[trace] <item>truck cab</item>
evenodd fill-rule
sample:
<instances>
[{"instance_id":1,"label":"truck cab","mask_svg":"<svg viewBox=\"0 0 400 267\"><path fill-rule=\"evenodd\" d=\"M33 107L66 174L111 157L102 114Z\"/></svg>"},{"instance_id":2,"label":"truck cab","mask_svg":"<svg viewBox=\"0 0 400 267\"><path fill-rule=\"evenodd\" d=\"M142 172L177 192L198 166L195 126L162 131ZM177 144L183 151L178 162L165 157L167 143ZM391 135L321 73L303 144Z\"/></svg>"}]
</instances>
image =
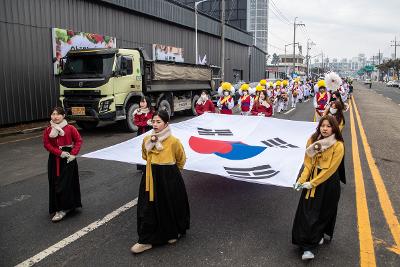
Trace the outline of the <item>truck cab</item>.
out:
<instances>
[{"instance_id":1,"label":"truck cab","mask_svg":"<svg viewBox=\"0 0 400 267\"><path fill-rule=\"evenodd\" d=\"M66 112L67 118L75 120L79 126L85 129L92 129L101 121L116 121L120 123L128 130L132 132L137 129L133 122L133 112L139 107L140 97L149 96L153 107L166 110L170 115L178 111L189 111L195 115L195 105L202 90L212 91L213 87L212 67L208 66L185 63L154 61L149 58L143 49L109 49L96 49L72 50L67 54L60 80L60 100Z\"/></svg>"}]
</instances>

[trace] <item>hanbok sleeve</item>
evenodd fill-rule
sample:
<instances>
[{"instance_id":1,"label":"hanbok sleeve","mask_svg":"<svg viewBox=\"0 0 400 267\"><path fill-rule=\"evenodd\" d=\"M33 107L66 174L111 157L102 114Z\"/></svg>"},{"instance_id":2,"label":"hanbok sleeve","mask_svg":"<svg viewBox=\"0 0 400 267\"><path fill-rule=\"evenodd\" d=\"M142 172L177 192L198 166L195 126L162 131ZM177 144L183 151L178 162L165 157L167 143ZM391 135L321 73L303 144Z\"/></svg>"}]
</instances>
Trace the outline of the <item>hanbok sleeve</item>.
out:
<instances>
[{"instance_id":1,"label":"hanbok sleeve","mask_svg":"<svg viewBox=\"0 0 400 267\"><path fill-rule=\"evenodd\" d=\"M62 152L58 147L53 146L51 142L50 141L49 132L50 132L47 127L44 131L43 136L43 140L44 148L51 153L57 156L60 156Z\"/></svg>"},{"instance_id":2,"label":"hanbok sleeve","mask_svg":"<svg viewBox=\"0 0 400 267\"><path fill-rule=\"evenodd\" d=\"M142 156L143 160L147 161L147 152L145 148L145 144L146 138L144 138L142 144Z\"/></svg>"},{"instance_id":3,"label":"hanbok sleeve","mask_svg":"<svg viewBox=\"0 0 400 267\"><path fill-rule=\"evenodd\" d=\"M179 169L182 170L184 166L186 161L186 157L185 152L183 146L179 140L177 138L176 144L174 149L175 155L176 163Z\"/></svg>"},{"instance_id":4,"label":"hanbok sleeve","mask_svg":"<svg viewBox=\"0 0 400 267\"><path fill-rule=\"evenodd\" d=\"M299 179L298 178L298 182L302 184L302 183L306 182L309 177L311 173L312 165L312 158L305 154L304 159L304 168ZM310 146L311 144L311 140L310 138L307 142L306 148Z\"/></svg>"}]
</instances>

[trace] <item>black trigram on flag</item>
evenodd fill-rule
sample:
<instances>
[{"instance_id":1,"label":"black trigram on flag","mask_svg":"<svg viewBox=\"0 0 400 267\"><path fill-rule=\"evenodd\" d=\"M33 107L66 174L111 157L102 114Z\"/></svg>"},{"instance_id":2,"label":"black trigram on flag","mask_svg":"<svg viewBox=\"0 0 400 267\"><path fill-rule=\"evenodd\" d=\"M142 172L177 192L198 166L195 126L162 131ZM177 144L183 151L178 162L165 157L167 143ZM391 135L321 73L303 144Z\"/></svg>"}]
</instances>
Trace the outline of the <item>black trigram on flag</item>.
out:
<instances>
[{"instance_id":1,"label":"black trigram on flag","mask_svg":"<svg viewBox=\"0 0 400 267\"><path fill-rule=\"evenodd\" d=\"M290 144L284 141L279 138L272 138L274 139L269 139L265 141L260 141L264 144L269 147L289 148L298 148L297 146Z\"/></svg>"},{"instance_id":2,"label":"black trigram on flag","mask_svg":"<svg viewBox=\"0 0 400 267\"><path fill-rule=\"evenodd\" d=\"M197 128L199 135L206 135L211 136L211 135L228 136L233 136L233 133L228 129L211 129L199 128L199 127Z\"/></svg>"},{"instance_id":3,"label":"black trigram on flag","mask_svg":"<svg viewBox=\"0 0 400 267\"><path fill-rule=\"evenodd\" d=\"M224 168L228 174L232 177L246 179L263 179L270 178L278 174L279 172L272 169L270 165L261 165L263 166L258 166L250 168L238 168L224 167Z\"/></svg>"}]
</instances>

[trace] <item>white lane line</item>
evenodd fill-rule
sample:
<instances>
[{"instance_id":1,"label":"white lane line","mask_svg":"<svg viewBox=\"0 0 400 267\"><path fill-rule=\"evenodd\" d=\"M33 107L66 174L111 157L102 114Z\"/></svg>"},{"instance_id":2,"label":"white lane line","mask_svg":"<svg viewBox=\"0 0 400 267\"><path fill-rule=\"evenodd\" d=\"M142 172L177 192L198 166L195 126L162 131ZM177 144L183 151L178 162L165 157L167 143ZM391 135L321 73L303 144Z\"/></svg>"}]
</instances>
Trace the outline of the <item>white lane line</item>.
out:
<instances>
[{"instance_id":1,"label":"white lane line","mask_svg":"<svg viewBox=\"0 0 400 267\"><path fill-rule=\"evenodd\" d=\"M55 244L37 254L21 263L15 266L18 267L33 266L52 254L63 248L82 237L101 226L108 222L122 213L137 205L138 198L136 198L117 209L108 214L103 218L92 223L71 235L67 237Z\"/></svg>"},{"instance_id":2,"label":"white lane line","mask_svg":"<svg viewBox=\"0 0 400 267\"><path fill-rule=\"evenodd\" d=\"M296 109L294 108L293 108L288 111L283 114L288 114L294 110Z\"/></svg>"},{"instance_id":3,"label":"white lane line","mask_svg":"<svg viewBox=\"0 0 400 267\"><path fill-rule=\"evenodd\" d=\"M387 97L385 97L389 100L393 100L391 98Z\"/></svg>"}]
</instances>

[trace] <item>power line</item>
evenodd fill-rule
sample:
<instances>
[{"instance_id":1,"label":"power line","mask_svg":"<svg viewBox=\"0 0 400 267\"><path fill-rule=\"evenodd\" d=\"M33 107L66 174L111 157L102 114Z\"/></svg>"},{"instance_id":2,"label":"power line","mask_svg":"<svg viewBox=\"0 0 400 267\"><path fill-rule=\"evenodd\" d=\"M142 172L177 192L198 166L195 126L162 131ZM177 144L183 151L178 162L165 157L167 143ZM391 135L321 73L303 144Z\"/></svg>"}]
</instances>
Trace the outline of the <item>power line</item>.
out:
<instances>
[{"instance_id":1,"label":"power line","mask_svg":"<svg viewBox=\"0 0 400 267\"><path fill-rule=\"evenodd\" d=\"M287 21L287 23L291 23L290 22L284 15L277 6L274 2L275 1L271 0L273 10L274 8L275 10L283 19Z\"/></svg>"},{"instance_id":2,"label":"power line","mask_svg":"<svg viewBox=\"0 0 400 267\"><path fill-rule=\"evenodd\" d=\"M276 13L274 12L277 12L273 9L269 9L279 20L285 24L289 25L290 23L284 19L279 15Z\"/></svg>"}]
</instances>

